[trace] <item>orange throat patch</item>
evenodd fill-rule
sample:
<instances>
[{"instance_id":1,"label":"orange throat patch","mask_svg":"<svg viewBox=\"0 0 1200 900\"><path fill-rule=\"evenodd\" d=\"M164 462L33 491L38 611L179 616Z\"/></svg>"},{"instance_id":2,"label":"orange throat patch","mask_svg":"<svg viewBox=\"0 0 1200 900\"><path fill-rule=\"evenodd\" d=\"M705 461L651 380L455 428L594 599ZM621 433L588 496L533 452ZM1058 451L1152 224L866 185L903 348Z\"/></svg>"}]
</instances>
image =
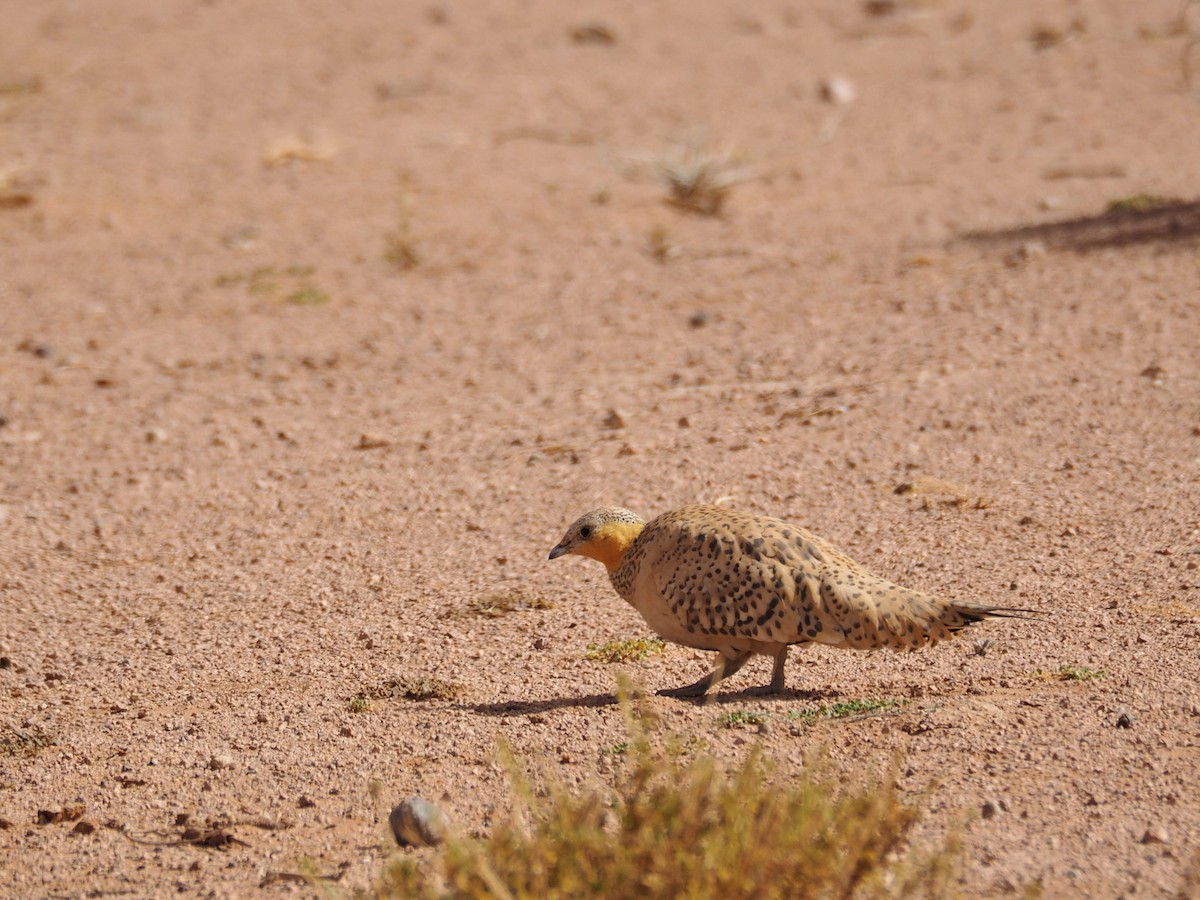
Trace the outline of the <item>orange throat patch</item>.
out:
<instances>
[{"instance_id":1,"label":"orange throat patch","mask_svg":"<svg viewBox=\"0 0 1200 900\"><path fill-rule=\"evenodd\" d=\"M610 573L620 565L628 549L644 528L643 523L609 522L602 526L588 542L578 547L575 553L595 559L604 564Z\"/></svg>"}]
</instances>

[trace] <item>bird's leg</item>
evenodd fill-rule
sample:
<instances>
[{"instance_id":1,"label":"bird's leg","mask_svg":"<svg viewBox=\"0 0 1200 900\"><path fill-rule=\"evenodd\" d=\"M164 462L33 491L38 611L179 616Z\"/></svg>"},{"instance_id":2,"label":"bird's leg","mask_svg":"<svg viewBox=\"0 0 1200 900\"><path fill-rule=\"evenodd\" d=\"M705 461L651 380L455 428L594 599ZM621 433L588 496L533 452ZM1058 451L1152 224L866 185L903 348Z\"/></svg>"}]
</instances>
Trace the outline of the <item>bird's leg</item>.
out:
<instances>
[{"instance_id":1,"label":"bird's leg","mask_svg":"<svg viewBox=\"0 0 1200 900\"><path fill-rule=\"evenodd\" d=\"M687 698L704 696L712 686L737 672L752 655L748 652L736 652L731 656L722 651L718 653L716 666L712 672L693 683L679 688L662 690L658 691L658 695L679 698Z\"/></svg>"},{"instance_id":2,"label":"bird's leg","mask_svg":"<svg viewBox=\"0 0 1200 900\"><path fill-rule=\"evenodd\" d=\"M785 688L785 670L789 648L785 645L777 653L774 659L774 663L771 681L769 687L772 693L781 693Z\"/></svg>"},{"instance_id":3,"label":"bird's leg","mask_svg":"<svg viewBox=\"0 0 1200 900\"><path fill-rule=\"evenodd\" d=\"M759 695L772 695L782 693L785 688L785 669L789 647L785 645L775 654L771 681L769 685L750 689L747 693Z\"/></svg>"}]
</instances>

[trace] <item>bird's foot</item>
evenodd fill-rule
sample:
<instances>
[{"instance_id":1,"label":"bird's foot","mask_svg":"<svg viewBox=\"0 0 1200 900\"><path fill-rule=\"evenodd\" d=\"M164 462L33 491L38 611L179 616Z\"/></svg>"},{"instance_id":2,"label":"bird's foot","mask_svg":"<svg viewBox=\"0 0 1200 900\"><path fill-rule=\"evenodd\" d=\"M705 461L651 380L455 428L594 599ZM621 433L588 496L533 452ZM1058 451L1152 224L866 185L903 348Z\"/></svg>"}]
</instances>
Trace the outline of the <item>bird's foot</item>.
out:
<instances>
[{"instance_id":1,"label":"bird's foot","mask_svg":"<svg viewBox=\"0 0 1200 900\"><path fill-rule=\"evenodd\" d=\"M695 683L672 689L657 690L656 695L678 699L691 699L705 696L712 683L711 676L706 676Z\"/></svg>"}]
</instances>

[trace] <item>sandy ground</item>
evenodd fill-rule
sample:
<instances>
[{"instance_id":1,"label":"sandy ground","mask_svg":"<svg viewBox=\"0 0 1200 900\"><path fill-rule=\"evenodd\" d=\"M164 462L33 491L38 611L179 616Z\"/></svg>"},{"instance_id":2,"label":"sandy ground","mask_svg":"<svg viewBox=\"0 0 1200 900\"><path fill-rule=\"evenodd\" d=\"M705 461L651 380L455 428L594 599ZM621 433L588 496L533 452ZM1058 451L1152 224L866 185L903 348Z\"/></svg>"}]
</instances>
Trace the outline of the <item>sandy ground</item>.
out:
<instances>
[{"instance_id":1,"label":"sandy ground","mask_svg":"<svg viewBox=\"0 0 1200 900\"><path fill-rule=\"evenodd\" d=\"M0 52L0 762L0 892L12 896L270 896L311 890L271 874L312 868L366 886L390 852L386 810L412 792L440 802L465 829L484 829L509 802L497 739L568 781L593 779L625 732L613 695L619 671L655 690L698 677L708 660L681 647L626 665L585 660L587 645L649 634L593 563L544 559L567 523L592 506L621 503L647 516L697 499L787 517L833 540L878 572L925 591L1045 610L1043 622L995 621L950 644L915 655L794 649L787 695L763 700L740 692L767 679L769 661L751 664L708 707L654 698L664 724L733 761L760 739L785 776L821 745L846 769L884 769L899 752L905 796L927 807L921 840L962 831L962 892L990 897L1041 885L1047 896L1174 896L1200 846L1200 233L1195 208L1104 216L1109 203L1141 195L1188 201L1199 194L1200 85L1184 81L1183 51L1200 33L1200 7L1176 25L1176 0L1068 2L554 3L548 0L413 4L199 0L3 3ZM655 168L678 163L690 147L745 165L716 217L672 207ZM910 700L893 715L796 727L798 711L856 698ZM377 696L403 680L436 679L461 689L455 700ZM176 842L183 830L213 826L239 841L221 849ZM720 726L721 711L762 712L768 733ZM819 85L837 75L853 90L851 102L823 99ZM478 614L500 596L531 607L493 618ZM1052 678L1065 665L1100 678Z\"/></svg>"}]
</instances>

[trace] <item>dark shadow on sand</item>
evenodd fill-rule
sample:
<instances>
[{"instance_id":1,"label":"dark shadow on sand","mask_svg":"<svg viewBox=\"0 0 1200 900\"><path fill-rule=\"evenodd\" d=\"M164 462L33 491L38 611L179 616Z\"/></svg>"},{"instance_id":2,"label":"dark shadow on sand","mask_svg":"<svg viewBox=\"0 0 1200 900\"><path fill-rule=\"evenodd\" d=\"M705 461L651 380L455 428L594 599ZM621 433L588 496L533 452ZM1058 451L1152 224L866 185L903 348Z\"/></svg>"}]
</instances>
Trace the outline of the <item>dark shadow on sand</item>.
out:
<instances>
[{"instance_id":1,"label":"dark shadow on sand","mask_svg":"<svg viewBox=\"0 0 1200 900\"><path fill-rule=\"evenodd\" d=\"M1065 250L1081 253L1113 247L1155 243L1166 244L1183 243L1200 238L1200 201L1185 201L1146 197L1133 197L1113 204L1102 214L1049 223L996 230L966 232L960 239L970 243L988 245L1017 245L1039 242L1050 250Z\"/></svg>"},{"instance_id":2,"label":"dark shadow on sand","mask_svg":"<svg viewBox=\"0 0 1200 900\"><path fill-rule=\"evenodd\" d=\"M486 716L507 717L544 713L560 709L573 708L597 708L615 705L619 702L616 693L608 693L538 700L512 700L493 703L461 704L461 708ZM728 691L718 690L708 698L679 698L675 702L697 705L704 703L715 706L733 703L762 702L786 700L822 701L842 697L838 693L825 690L786 690L773 694L757 694L752 687L738 691Z\"/></svg>"}]
</instances>

